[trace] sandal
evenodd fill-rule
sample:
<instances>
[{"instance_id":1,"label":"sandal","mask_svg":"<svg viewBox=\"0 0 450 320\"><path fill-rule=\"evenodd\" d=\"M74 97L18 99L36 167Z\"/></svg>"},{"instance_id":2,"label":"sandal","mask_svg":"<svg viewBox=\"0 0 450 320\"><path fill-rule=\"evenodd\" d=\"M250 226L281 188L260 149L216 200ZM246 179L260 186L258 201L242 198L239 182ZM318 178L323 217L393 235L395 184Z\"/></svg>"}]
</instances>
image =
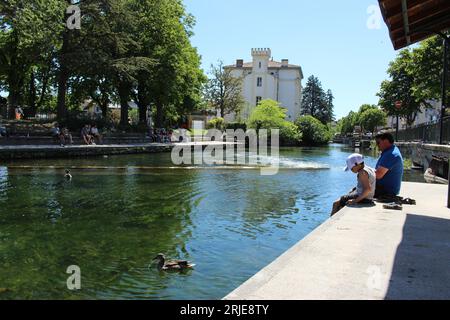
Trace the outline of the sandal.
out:
<instances>
[{"instance_id":1,"label":"sandal","mask_svg":"<svg viewBox=\"0 0 450 320\"><path fill-rule=\"evenodd\" d=\"M416 200L410 198L406 198L402 200L402 204L412 205L416 205Z\"/></svg>"},{"instance_id":2,"label":"sandal","mask_svg":"<svg viewBox=\"0 0 450 320\"><path fill-rule=\"evenodd\" d=\"M384 210L385 209L392 210L401 210L403 209L401 204L398 204L394 202L392 203L391 203L383 205Z\"/></svg>"}]
</instances>

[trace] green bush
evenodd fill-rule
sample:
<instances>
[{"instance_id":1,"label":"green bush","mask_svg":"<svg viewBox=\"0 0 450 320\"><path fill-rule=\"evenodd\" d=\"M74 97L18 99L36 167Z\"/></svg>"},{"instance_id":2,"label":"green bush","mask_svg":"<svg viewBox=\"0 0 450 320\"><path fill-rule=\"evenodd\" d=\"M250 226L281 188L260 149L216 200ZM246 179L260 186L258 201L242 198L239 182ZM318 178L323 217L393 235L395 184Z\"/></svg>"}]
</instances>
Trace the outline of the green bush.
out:
<instances>
[{"instance_id":1,"label":"green bush","mask_svg":"<svg viewBox=\"0 0 450 320\"><path fill-rule=\"evenodd\" d=\"M305 116L300 116L295 122L295 123L299 130L302 134L302 140L304 144L309 145L320 145L327 144L331 139L332 135L327 126L323 124L317 119L309 115Z\"/></svg>"},{"instance_id":2,"label":"green bush","mask_svg":"<svg viewBox=\"0 0 450 320\"><path fill-rule=\"evenodd\" d=\"M236 122L232 122L230 123L226 123L225 128L225 129L236 130L241 129L245 132L247 129L247 125L246 123Z\"/></svg>"},{"instance_id":3,"label":"green bush","mask_svg":"<svg viewBox=\"0 0 450 320\"><path fill-rule=\"evenodd\" d=\"M252 112L249 118L248 124L248 128L257 130L262 129L280 129L280 142L284 145L289 145L298 144L301 140L301 135L297 127L292 123L286 120L286 114L287 110L279 106L279 103L273 100L263 100Z\"/></svg>"},{"instance_id":4,"label":"green bush","mask_svg":"<svg viewBox=\"0 0 450 320\"><path fill-rule=\"evenodd\" d=\"M225 125L225 121L223 118L219 117L214 119L213 119L207 123L206 128L209 129L216 129L222 131L224 131Z\"/></svg>"}]
</instances>

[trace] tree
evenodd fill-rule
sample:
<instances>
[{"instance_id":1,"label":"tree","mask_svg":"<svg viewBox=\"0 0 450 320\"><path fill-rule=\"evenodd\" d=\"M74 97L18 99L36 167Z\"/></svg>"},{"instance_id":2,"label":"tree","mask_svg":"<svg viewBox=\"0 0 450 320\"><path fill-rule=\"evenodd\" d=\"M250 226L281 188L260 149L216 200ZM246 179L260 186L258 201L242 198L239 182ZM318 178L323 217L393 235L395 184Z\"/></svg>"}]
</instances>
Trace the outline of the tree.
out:
<instances>
[{"instance_id":1,"label":"tree","mask_svg":"<svg viewBox=\"0 0 450 320\"><path fill-rule=\"evenodd\" d=\"M380 90L378 94L380 98L379 105L385 110L388 115L397 115L405 119L408 125L411 125L415 120L417 115L420 111L422 105L428 106L430 104L424 99L414 95L414 84L417 80L414 75L410 70L410 66L412 63L412 55L410 49L404 49L393 62L391 62L388 70L391 80L386 80L382 82ZM401 101L401 108L396 108L396 102Z\"/></svg>"},{"instance_id":2,"label":"tree","mask_svg":"<svg viewBox=\"0 0 450 320\"><path fill-rule=\"evenodd\" d=\"M303 96L301 112L302 115L310 115L318 119L324 124L332 121L334 117L333 112L333 100L334 98L331 90L328 90L326 94L318 78L313 75L311 75L308 79L306 86L303 92Z\"/></svg>"},{"instance_id":3,"label":"tree","mask_svg":"<svg viewBox=\"0 0 450 320\"><path fill-rule=\"evenodd\" d=\"M348 113L348 115L340 120L341 124L341 134L345 135L345 134L349 133L353 133L354 129L354 128L357 123L358 114L352 111Z\"/></svg>"},{"instance_id":4,"label":"tree","mask_svg":"<svg viewBox=\"0 0 450 320\"><path fill-rule=\"evenodd\" d=\"M413 74L416 80L413 87L413 92L416 97L423 100L431 99L436 100L441 100L442 91L443 57L443 50L444 50L442 37L435 36L421 42L418 47L414 48L412 51L412 64L408 67L409 71ZM450 97L450 90L447 90L448 100Z\"/></svg>"},{"instance_id":5,"label":"tree","mask_svg":"<svg viewBox=\"0 0 450 320\"><path fill-rule=\"evenodd\" d=\"M441 100L441 86L443 67L442 63L443 55L443 44L441 38L436 36L419 43L419 46L411 50L407 49L401 51L395 60L390 63L388 71L390 79L382 82L379 94L380 100L379 105L390 115L396 116L397 115L405 119L408 125L412 124L422 107L428 108L431 107L430 100ZM394 104L398 101L402 102L401 108L397 109ZM450 92L448 92L447 100L450 96Z\"/></svg>"},{"instance_id":6,"label":"tree","mask_svg":"<svg viewBox=\"0 0 450 320\"><path fill-rule=\"evenodd\" d=\"M386 113L383 111L377 108L375 109L371 108L362 112L359 116L359 120L361 125L365 130L369 130L373 134L379 126L384 126L386 123Z\"/></svg>"},{"instance_id":7,"label":"tree","mask_svg":"<svg viewBox=\"0 0 450 320\"><path fill-rule=\"evenodd\" d=\"M138 103L140 122L144 122L148 109L155 110L157 126L162 126L164 118L168 115L175 118L198 107L201 99L201 88L206 79L200 67L200 56L190 42L195 19L186 12L181 0L85 0L76 2L82 13L80 30L69 30L66 26L66 7L74 1L68 0L9 0L0 2L0 87L9 93L9 106L26 104L30 106L28 114L33 116L39 108L53 104L60 120L72 115L68 111L78 111L82 102L88 98L100 106L103 116L107 117L108 105L113 102L121 103L121 126L128 126L128 102L133 99Z\"/></svg>"},{"instance_id":8,"label":"tree","mask_svg":"<svg viewBox=\"0 0 450 320\"><path fill-rule=\"evenodd\" d=\"M172 117L190 112L200 104L201 89L206 79L200 67L201 62L198 52L190 43L190 38L193 34L192 29L195 23L194 16L187 14L181 0L133 0L133 4L137 18L137 30L135 34L139 36L139 42L144 53L158 62L147 71L139 74L137 91L140 96L138 100L138 105L144 107L148 105L155 107L155 121L157 127L162 127L165 120L165 116L170 114ZM143 101L143 97L147 97L148 101Z\"/></svg>"},{"instance_id":9,"label":"tree","mask_svg":"<svg viewBox=\"0 0 450 320\"><path fill-rule=\"evenodd\" d=\"M205 95L208 102L211 107L220 112L222 118L226 115L234 112L237 113L242 109L244 102L242 95L242 78L233 76L230 69L224 67L223 61L218 61L217 65L211 65L210 73L211 77L209 80L205 89Z\"/></svg>"},{"instance_id":10,"label":"tree","mask_svg":"<svg viewBox=\"0 0 450 320\"><path fill-rule=\"evenodd\" d=\"M307 116L302 116L297 119L295 123L299 129L302 135L302 140L304 144L309 145L320 145L327 144L331 139L331 133L326 125L317 119L309 115L305 115Z\"/></svg>"},{"instance_id":11,"label":"tree","mask_svg":"<svg viewBox=\"0 0 450 320\"><path fill-rule=\"evenodd\" d=\"M281 107L278 102L268 99L270 100L262 100L253 110L248 121L248 128L256 129L257 133L261 129L280 129L280 137L283 143L288 144L292 144L299 143L301 139L301 136L297 127L292 123L286 120L287 109Z\"/></svg>"},{"instance_id":12,"label":"tree","mask_svg":"<svg viewBox=\"0 0 450 320\"><path fill-rule=\"evenodd\" d=\"M9 0L11 1L0 1L0 76L4 78L5 88L8 92L8 116L12 117L14 108L24 102L23 92L26 85L26 79L30 74L30 70L34 64L40 63L57 42L57 34L62 30L63 26L58 22L63 15L65 7L61 0L48 0L44 1L32 0Z\"/></svg>"}]
</instances>

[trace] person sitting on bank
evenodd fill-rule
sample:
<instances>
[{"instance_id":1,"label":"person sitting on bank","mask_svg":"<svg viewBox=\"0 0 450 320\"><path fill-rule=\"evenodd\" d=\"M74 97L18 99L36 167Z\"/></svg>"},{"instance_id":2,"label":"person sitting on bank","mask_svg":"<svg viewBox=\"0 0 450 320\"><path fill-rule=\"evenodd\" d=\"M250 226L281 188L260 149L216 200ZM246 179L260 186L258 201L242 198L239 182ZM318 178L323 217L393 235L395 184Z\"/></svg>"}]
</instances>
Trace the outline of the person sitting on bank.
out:
<instances>
[{"instance_id":1,"label":"person sitting on bank","mask_svg":"<svg viewBox=\"0 0 450 320\"><path fill-rule=\"evenodd\" d=\"M58 142L63 148L64 144L64 139L61 133L60 127L58 123L55 123L53 128L51 130L51 134L54 140Z\"/></svg>"},{"instance_id":2,"label":"person sitting on bank","mask_svg":"<svg viewBox=\"0 0 450 320\"><path fill-rule=\"evenodd\" d=\"M374 193L375 195L376 181L375 170L370 167L365 165L364 161L364 157L360 154L353 154L348 157L347 161L347 165L344 170L347 171L351 171L357 175L357 186L348 194L343 196L333 204L333 207L331 215L333 215L341 209L347 205L355 204L359 203L364 204L373 203Z\"/></svg>"},{"instance_id":3,"label":"person sitting on bank","mask_svg":"<svg viewBox=\"0 0 450 320\"><path fill-rule=\"evenodd\" d=\"M102 142L102 135L100 134L96 124L93 124L91 128L90 133L92 137L93 141L94 139L98 139L97 140L100 145Z\"/></svg>"},{"instance_id":4,"label":"person sitting on bank","mask_svg":"<svg viewBox=\"0 0 450 320\"><path fill-rule=\"evenodd\" d=\"M82 129L81 132L81 136L86 145L91 145L92 143L92 137L90 133L90 127L87 123Z\"/></svg>"},{"instance_id":5,"label":"person sitting on bank","mask_svg":"<svg viewBox=\"0 0 450 320\"><path fill-rule=\"evenodd\" d=\"M382 153L376 165L376 176L377 180L376 187L375 198L395 197L400 193L402 177L403 177L403 159L400 151L394 143L394 139L391 133L383 133L377 135L375 138L377 146Z\"/></svg>"},{"instance_id":6,"label":"person sitting on bank","mask_svg":"<svg viewBox=\"0 0 450 320\"><path fill-rule=\"evenodd\" d=\"M71 134L68 128L66 127L64 127L61 132L61 138L63 143L66 144L67 144L67 140L72 146L73 142L73 139Z\"/></svg>"}]
</instances>

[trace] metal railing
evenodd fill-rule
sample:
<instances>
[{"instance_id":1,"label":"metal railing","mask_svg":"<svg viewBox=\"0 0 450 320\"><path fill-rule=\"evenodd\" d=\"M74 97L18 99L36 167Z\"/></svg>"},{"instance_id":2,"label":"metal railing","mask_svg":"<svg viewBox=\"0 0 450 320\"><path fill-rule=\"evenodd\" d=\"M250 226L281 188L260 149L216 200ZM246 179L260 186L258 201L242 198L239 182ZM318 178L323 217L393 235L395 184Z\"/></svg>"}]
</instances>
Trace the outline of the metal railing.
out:
<instances>
[{"instance_id":1,"label":"metal railing","mask_svg":"<svg viewBox=\"0 0 450 320\"><path fill-rule=\"evenodd\" d=\"M418 141L426 143L439 144L440 126L439 122L434 123L424 124L398 131L398 141ZM443 138L442 140L443 144L450 144L450 118L445 118L443 121ZM391 132L395 135L395 131Z\"/></svg>"}]
</instances>

